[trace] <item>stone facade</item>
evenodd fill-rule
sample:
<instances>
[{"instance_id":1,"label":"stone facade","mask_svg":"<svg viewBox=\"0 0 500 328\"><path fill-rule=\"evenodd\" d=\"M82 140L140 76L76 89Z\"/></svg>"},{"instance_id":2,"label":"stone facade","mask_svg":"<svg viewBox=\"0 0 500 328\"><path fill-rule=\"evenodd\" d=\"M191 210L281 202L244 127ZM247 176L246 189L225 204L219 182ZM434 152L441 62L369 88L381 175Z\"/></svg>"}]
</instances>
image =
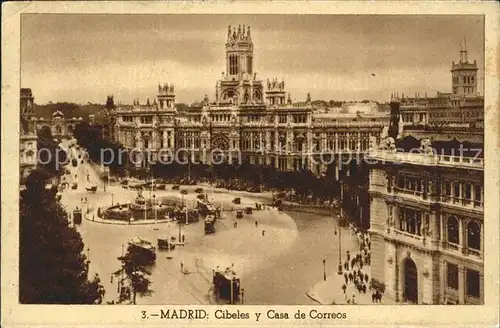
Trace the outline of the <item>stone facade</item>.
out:
<instances>
[{"instance_id":1,"label":"stone facade","mask_svg":"<svg viewBox=\"0 0 500 328\"><path fill-rule=\"evenodd\" d=\"M402 153L386 150L374 150L368 155L373 165L370 173L371 219L371 227L373 263L372 274L374 279L385 284L385 293L397 301L424 304L484 304L483 264L484 252L483 246L484 224L483 210L484 198L483 160L454 156Z\"/></svg>"}]
</instances>

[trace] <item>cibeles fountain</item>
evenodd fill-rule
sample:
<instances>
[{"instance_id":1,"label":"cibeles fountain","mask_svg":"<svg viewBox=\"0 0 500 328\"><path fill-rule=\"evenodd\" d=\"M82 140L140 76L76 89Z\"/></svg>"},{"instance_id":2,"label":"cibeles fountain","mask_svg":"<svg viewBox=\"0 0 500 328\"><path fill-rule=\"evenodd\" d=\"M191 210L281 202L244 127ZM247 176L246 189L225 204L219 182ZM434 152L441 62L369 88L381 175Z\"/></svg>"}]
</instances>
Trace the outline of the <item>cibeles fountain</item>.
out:
<instances>
[{"instance_id":1,"label":"cibeles fountain","mask_svg":"<svg viewBox=\"0 0 500 328\"><path fill-rule=\"evenodd\" d=\"M154 196L149 199L143 196L142 190L138 190L137 195L131 203L118 204L107 207L98 211L98 216L105 220L128 221L137 221L141 220L145 221L150 220L151 222L159 220L164 220L177 217L179 213L183 211L183 206L180 201L164 197L158 199Z\"/></svg>"}]
</instances>

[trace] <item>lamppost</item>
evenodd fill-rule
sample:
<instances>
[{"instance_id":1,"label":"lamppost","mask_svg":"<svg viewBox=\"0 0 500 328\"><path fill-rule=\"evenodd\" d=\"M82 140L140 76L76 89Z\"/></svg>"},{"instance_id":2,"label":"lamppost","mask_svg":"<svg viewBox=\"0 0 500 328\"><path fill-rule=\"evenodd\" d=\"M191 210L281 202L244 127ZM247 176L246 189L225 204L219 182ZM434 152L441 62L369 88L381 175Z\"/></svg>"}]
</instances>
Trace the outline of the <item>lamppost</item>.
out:
<instances>
[{"instance_id":1,"label":"lamppost","mask_svg":"<svg viewBox=\"0 0 500 328\"><path fill-rule=\"evenodd\" d=\"M338 275L342 275L343 272L341 260L342 248L341 242L342 242L341 236L342 228L341 230L341 225L340 223L343 218L343 186L341 183L341 191L340 210L340 216L338 222L338 235L339 237L338 241L339 245L338 250L338 258L339 256L338 262L339 260L338 267Z\"/></svg>"},{"instance_id":2,"label":"lamppost","mask_svg":"<svg viewBox=\"0 0 500 328\"><path fill-rule=\"evenodd\" d=\"M87 271L89 270L89 266L91 262L90 259L90 248L88 248L87 251L87 261L86 263L87 267Z\"/></svg>"},{"instance_id":3,"label":"lamppost","mask_svg":"<svg viewBox=\"0 0 500 328\"><path fill-rule=\"evenodd\" d=\"M181 225L179 221L178 225L179 229L178 234L178 240L180 243L181 239Z\"/></svg>"},{"instance_id":4,"label":"lamppost","mask_svg":"<svg viewBox=\"0 0 500 328\"><path fill-rule=\"evenodd\" d=\"M159 205L161 208L161 201L158 201L157 205L156 203L155 206L155 225L157 222L157 213ZM153 197L155 198L155 194Z\"/></svg>"},{"instance_id":5,"label":"lamppost","mask_svg":"<svg viewBox=\"0 0 500 328\"><path fill-rule=\"evenodd\" d=\"M324 277L324 281L326 281L326 259L323 258L322 263L323 261L323 268L324 270L323 269Z\"/></svg>"}]
</instances>

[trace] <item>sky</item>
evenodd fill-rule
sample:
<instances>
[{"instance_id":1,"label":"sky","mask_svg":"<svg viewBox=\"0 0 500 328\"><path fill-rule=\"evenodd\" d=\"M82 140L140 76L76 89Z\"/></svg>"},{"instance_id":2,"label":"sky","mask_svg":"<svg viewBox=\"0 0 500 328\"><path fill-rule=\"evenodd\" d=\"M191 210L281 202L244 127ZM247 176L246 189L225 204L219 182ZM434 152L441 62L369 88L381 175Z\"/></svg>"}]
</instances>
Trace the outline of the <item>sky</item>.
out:
<instances>
[{"instance_id":1,"label":"sky","mask_svg":"<svg viewBox=\"0 0 500 328\"><path fill-rule=\"evenodd\" d=\"M215 96L215 85L225 68L225 44L229 25L250 25L254 47L254 70L260 80L277 78L285 80L285 86L294 101L304 101L308 92L313 100L330 100L359 101L367 99L385 102L393 92L412 96L416 93L432 95L451 91L451 63L460 59L460 42L466 38L469 62L477 60L480 69L478 73L479 89L482 95L484 76L484 25L482 16L336 15L211 15L189 14L135 15L115 14L23 14L21 22L21 87L32 88L37 105L50 102L105 103L107 94L113 94L116 102L130 104L136 97L143 103L155 97L159 83L173 83L176 89L176 101L190 104L202 100L206 93L212 101Z\"/></svg>"}]
</instances>

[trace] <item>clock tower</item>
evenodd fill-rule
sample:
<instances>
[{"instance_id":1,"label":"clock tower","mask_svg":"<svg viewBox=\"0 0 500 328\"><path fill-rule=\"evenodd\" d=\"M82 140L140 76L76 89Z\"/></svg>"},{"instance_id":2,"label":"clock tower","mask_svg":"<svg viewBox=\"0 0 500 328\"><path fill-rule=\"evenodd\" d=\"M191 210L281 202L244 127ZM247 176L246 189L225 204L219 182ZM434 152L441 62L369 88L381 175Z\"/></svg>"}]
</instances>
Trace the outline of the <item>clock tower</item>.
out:
<instances>
[{"instance_id":1,"label":"clock tower","mask_svg":"<svg viewBox=\"0 0 500 328\"><path fill-rule=\"evenodd\" d=\"M257 81L253 66L253 46L250 27L241 26L235 27L229 26L225 48L226 50L226 71L216 85L216 102L220 104L233 104L237 105L244 104L259 104L263 103L262 81Z\"/></svg>"}]
</instances>

